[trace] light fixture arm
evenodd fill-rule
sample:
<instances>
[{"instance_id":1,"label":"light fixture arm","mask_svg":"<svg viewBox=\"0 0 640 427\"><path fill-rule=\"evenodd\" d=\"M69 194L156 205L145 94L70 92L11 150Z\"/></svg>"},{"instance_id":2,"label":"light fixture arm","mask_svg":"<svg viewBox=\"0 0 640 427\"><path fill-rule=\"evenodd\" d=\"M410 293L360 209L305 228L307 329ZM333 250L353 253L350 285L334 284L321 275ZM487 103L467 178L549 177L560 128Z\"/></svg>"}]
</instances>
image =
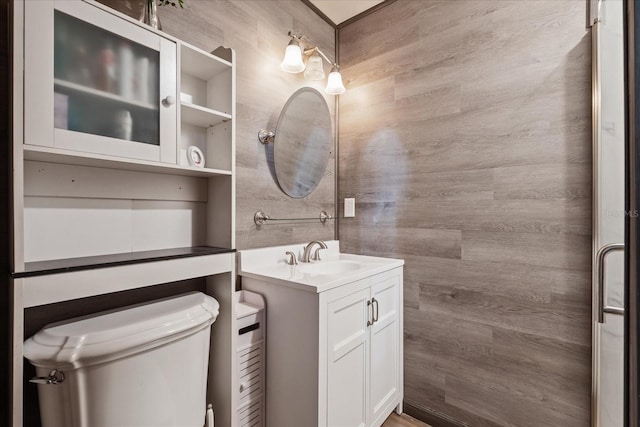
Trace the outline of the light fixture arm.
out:
<instances>
[{"instance_id":1,"label":"light fixture arm","mask_svg":"<svg viewBox=\"0 0 640 427\"><path fill-rule=\"evenodd\" d=\"M312 52L317 52L325 61L331 65L337 67L335 68L339 68L338 64L337 63L332 61L316 46L316 47L309 49L305 49L303 53L305 55L310 55L314 53Z\"/></svg>"},{"instance_id":2,"label":"light fixture arm","mask_svg":"<svg viewBox=\"0 0 640 427\"><path fill-rule=\"evenodd\" d=\"M303 48L302 52L304 56L309 56L316 52L328 63L333 66L340 68L336 62L332 61L327 57L325 53L320 50L319 47L311 45L307 41L307 37L303 35L299 36L289 31L288 34L290 37L298 41Z\"/></svg>"},{"instance_id":3,"label":"light fixture arm","mask_svg":"<svg viewBox=\"0 0 640 427\"><path fill-rule=\"evenodd\" d=\"M288 31L288 36L297 40L300 42L302 42L306 45L308 46L309 44L305 41L309 39L307 37L303 35L299 35L295 34L291 31Z\"/></svg>"}]
</instances>

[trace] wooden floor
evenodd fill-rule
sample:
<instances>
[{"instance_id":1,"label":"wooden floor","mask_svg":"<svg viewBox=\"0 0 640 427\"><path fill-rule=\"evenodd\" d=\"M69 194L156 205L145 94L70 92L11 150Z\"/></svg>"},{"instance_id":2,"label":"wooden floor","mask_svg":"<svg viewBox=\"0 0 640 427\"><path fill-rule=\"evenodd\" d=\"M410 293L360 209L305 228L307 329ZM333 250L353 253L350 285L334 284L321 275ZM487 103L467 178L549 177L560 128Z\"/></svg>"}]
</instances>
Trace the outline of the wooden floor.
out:
<instances>
[{"instance_id":1,"label":"wooden floor","mask_svg":"<svg viewBox=\"0 0 640 427\"><path fill-rule=\"evenodd\" d=\"M430 426L407 415L403 414L399 416L393 412L385 422L382 427L430 427Z\"/></svg>"}]
</instances>

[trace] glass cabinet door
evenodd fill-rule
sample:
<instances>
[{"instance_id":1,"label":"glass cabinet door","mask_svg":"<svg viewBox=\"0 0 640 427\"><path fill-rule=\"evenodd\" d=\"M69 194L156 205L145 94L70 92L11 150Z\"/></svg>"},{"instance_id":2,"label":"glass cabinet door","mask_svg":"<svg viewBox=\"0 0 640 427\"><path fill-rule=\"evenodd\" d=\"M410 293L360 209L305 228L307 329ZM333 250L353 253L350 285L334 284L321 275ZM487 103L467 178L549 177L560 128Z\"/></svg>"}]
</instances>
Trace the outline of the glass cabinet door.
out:
<instances>
[{"instance_id":1,"label":"glass cabinet door","mask_svg":"<svg viewBox=\"0 0 640 427\"><path fill-rule=\"evenodd\" d=\"M55 128L87 133L155 145L159 145L159 52L66 14L55 9L54 14L54 124Z\"/></svg>"},{"instance_id":2,"label":"glass cabinet door","mask_svg":"<svg viewBox=\"0 0 640 427\"><path fill-rule=\"evenodd\" d=\"M25 2L25 143L76 151L174 163L176 159L176 44L155 33L90 4L77 1Z\"/></svg>"}]
</instances>

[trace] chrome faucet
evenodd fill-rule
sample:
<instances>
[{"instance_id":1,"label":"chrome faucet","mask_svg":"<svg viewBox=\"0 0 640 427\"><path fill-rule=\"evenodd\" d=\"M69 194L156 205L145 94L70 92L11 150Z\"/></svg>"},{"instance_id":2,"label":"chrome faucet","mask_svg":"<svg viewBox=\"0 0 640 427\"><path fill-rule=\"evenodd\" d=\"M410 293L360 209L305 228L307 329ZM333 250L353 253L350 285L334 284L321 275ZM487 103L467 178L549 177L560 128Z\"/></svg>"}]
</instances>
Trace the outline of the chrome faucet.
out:
<instances>
[{"instance_id":1,"label":"chrome faucet","mask_svg":"<svg viewBox=\"0 0 640 427\"><path fill-rule=\"evenodd\" d=\"M311 251L314 245L319 245L319 248L315 251L313 259L318 260L320 260L320 256L319 253L320 249L327 249L327 244L322 241L312 241L304 248L304 252L301 261L304 262L310 262L311 260Z\"/></svg>"},{"instance_id":2,"label":"chrome faucet","mask_svg":"<svg viewBox=\"0 0 640 427\"><path fill-rule=\"evenodd\" d=\"M295 253L291 252L292 251L288 251L284 254L290 257L287 263L287 264L292 265L296 265L298 264Z\"/></svg>"}]
</instances>

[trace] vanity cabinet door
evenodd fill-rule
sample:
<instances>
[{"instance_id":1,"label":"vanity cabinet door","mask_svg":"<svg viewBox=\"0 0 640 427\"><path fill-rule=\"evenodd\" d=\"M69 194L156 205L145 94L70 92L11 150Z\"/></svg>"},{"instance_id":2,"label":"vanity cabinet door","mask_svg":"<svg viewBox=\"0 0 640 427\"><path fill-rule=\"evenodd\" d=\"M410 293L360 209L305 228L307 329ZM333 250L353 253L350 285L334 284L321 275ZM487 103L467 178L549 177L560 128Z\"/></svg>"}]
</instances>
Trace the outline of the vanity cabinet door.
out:
<instances>
[{"instance_id":1,"label":"vanity cabinet door","mask_svg":"<svg viewBox=\"0 0 640 427\"><path fill-rule=\"evenodd\" d=\"M367 394L369 373L368 365L369 351L369 328L367 324L370 312L368 304L371 290L367 287L328 303L327 330L328 345L327 418L327 426L336 426L363 427L367 425L368 409Z\"/></svg>"},{"instance_id":2,"label":"vanity cabinet door","mask_svg":"<svg viewBox=\"0 0 640 427\"><path fill-rule=\"evenodd\" d=\"M72 151L170 163L176 164L177 116L177 50L176 43L98 7L82 1L24 1L25 13L25 144Z\"/></svg>"},{"instance_id":3,"label":"vanity cabinet door","mask_svg":"<svg viewBox=\"0 0 640 427\"><path fill-rule=\"evenodd\" d=\"M398 396L401 392L400 387L400 342L401 338L400 323L400 275L387 276L383 274L373 278L371 289L372 313L374 321L370 328L370 360L371 364L370 407L370 426L380 426L397 403Z\"/></svg>"}]
</instances>

